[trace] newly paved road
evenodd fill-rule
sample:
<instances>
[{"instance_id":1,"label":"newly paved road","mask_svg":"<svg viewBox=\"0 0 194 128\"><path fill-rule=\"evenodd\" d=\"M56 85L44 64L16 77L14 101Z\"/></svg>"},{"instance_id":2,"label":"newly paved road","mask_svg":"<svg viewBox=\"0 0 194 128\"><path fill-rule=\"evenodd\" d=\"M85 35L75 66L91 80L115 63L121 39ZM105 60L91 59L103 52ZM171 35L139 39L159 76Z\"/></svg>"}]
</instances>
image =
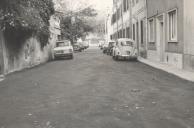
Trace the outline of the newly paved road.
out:
<instances>
[{"instance_id":1,"label":"newly paved road","mask_svg":"<svg viewBox=\"0 0 194 128\"><path fill-rule=\"evenodd\" d=\"M162 71L153 68L138 62L118 61L119 62L113 61L111 57L102 54L100 50L93 50L95 49L75 54L74 60L65 60L53 61L43 65L7 76L6 80L0 83L0 128L194 128L194 83L183 80Z\"/></svg>"}]
</instances>

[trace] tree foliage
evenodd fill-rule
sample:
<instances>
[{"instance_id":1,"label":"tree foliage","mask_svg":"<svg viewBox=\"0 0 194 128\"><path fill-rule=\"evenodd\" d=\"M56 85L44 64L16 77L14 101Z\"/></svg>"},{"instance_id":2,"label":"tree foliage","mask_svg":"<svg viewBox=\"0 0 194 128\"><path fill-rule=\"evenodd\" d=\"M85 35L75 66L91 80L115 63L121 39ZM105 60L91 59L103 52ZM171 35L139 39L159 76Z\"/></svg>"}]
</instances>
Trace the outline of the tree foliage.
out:
<instances>
[{"instance_id":1,"label":"tree foliage","mask_svg":"<svg viewBox=\"0 0 194 128\"><path fill-rule=\"evenodd\" d=\"M24 35L19 35L25 33L27 37L31 34L35 34L40 40L42 44L44 44L48 42L49 32L49 20L51 15L54 14L54 5L52 1L53 0L0 0L0 25L1 29L5 31L6 33L10 33L10 32L18 37L24 37Z\"/></svg>"},{"instance_id":2,"label":"tree foliage","mask_svg":"<svg viewBox=\"0 0 194 128\"><path fill-rule=\"evenodd\" d=\"M94 31L93 30L93 26L88 22L92 22L88 19L95 17L97 15L96 10L90 7L89 7L82 9L83 10L73 12L71 11L69 15L63 17L61 22L62 36L63 36L68 39L72 41L70 42L73 42L73 40L77 40L79 38L86 36L88 32Z\"/></svg>"}]
</instances>

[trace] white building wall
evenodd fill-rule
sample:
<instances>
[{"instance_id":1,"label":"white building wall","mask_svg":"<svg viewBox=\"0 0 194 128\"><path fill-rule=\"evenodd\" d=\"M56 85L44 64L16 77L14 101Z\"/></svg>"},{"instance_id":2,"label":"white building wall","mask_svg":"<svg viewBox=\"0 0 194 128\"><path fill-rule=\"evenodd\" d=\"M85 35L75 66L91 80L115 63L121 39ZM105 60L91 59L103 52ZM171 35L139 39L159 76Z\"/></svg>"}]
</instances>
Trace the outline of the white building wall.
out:
<instances>
[{"instance_id":1,"label":"white building wall","mask_svg":"<svg viewBox=\"0 0 194 128\"><path fill-rule=\"evenodd\" d=\"M194 0L184 0L184 19L183 17L184 21L184 67L185 69L194 71L194 17L193 10L194 4Z\"/></svg>"},{"instance_id":2,"label":"white building wall","mask_svg":"<svg viewBox=\"0 0 194 128\"><path fill-rule=\"evenodd\" d=\"M135 40L138 45L138 52L140 56L145 57L147 56L146 49L147 49L146 46L147 42L145 39L144 46L142 46L141 41L141 23L142 19L144 22L145 20L144 25L147 26L146 23L147 16L146 13L146 1L144 0L138 0L140 1L133 6L132 7L132 24L136 25L135 26L135 30L132 31L135 31ZM146 34L145 32L143 36L146 38ZM146 32L147 27L143 28L145 29Z\"/></svg>"}]
</instances>

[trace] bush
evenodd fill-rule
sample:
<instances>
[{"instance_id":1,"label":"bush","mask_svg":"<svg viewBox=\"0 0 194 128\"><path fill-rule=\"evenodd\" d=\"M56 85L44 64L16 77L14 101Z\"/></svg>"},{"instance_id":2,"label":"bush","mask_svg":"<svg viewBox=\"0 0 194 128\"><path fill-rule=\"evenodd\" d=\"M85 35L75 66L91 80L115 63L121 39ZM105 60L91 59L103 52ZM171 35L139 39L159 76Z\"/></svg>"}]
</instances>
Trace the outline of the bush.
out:
<instances>
[{"instance_id":1,"label":"bush","mask_svg":"<svg viewBox=\"0 0 194 128\"><path fill-rule=\"evenodd\" d=\"M47 42L48 44L48 39L50 34L48 30L49 30L49 22L50 16L54 14L54 5L52 1L53 0L0 0L0 26L2 30L6 31L6 33L12 33L13 38L27 38L32 34L37 36L43 47Z\"/></svg>"}]
</instances>

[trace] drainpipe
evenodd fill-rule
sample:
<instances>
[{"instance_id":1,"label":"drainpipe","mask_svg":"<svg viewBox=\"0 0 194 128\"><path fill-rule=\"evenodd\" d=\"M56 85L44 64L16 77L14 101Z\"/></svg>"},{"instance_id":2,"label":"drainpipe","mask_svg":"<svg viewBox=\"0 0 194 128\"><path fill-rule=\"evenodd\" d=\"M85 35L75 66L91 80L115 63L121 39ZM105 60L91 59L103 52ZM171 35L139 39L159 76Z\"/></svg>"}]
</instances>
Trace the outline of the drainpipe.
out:
<instances>
[{"instance_id":1,"label":"drainpipe","mask_svg":"<svg viewBox=\"0 0 194 128\"><path fill-rule=\"evenodd\" d=\"M148 18L147 20L148 16L148 0L145 0L145 2L146 8L145 6L146 12L146 57L147 59L148 49Z\"/></svg>"}]
</instances>

